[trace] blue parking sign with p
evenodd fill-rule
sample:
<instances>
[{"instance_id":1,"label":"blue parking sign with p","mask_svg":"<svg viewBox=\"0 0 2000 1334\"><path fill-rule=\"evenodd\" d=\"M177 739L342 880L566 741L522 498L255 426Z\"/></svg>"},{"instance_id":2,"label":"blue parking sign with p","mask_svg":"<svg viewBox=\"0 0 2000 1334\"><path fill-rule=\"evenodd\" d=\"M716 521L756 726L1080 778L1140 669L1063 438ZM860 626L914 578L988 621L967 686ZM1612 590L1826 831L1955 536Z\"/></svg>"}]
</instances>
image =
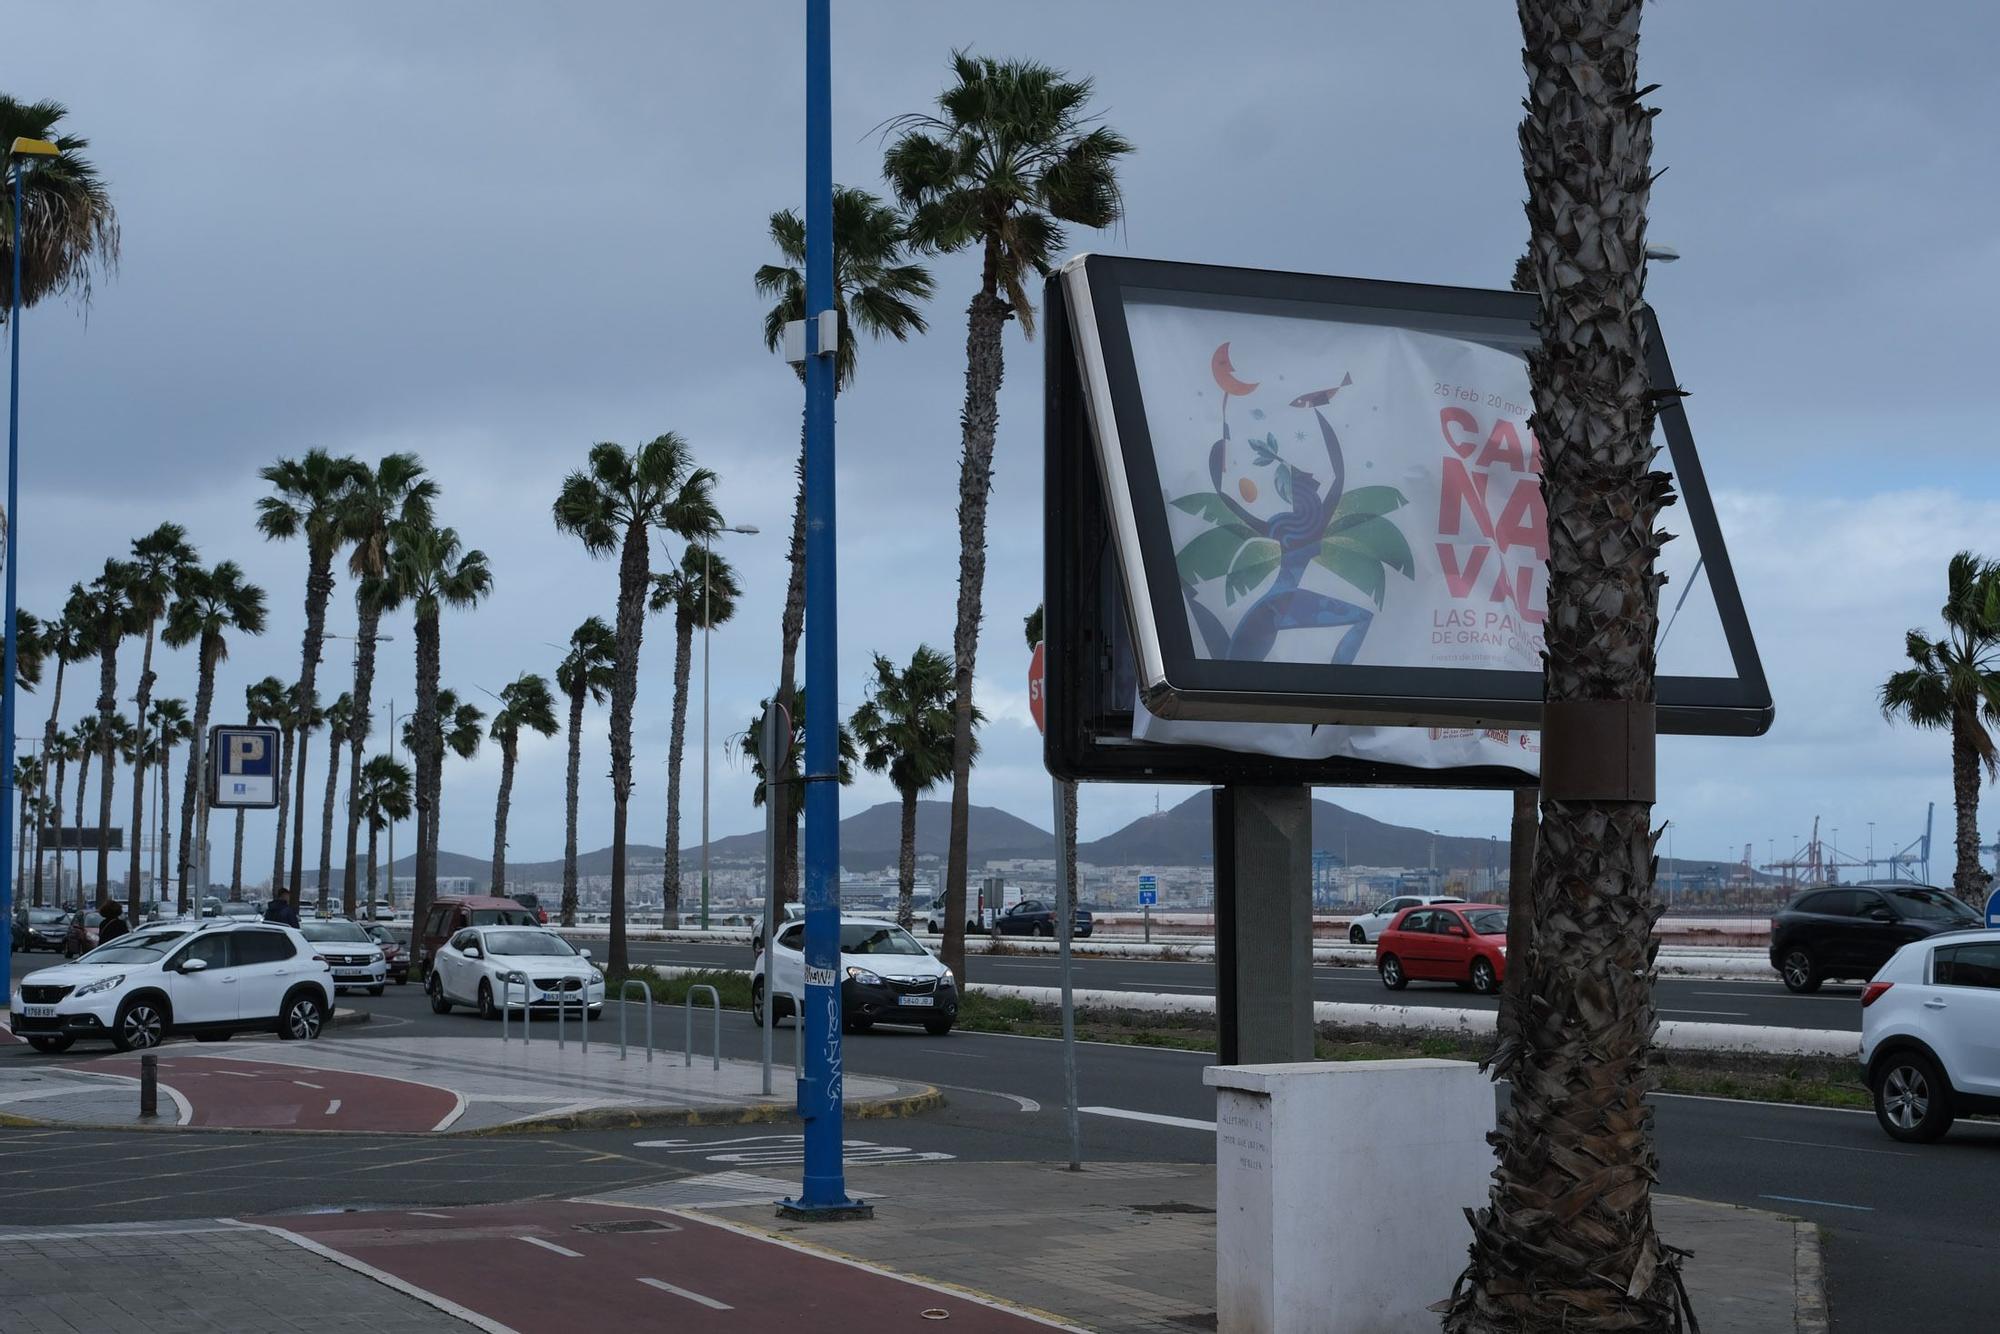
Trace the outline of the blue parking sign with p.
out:
<instances>
[{"instance_id":1,"label":"blue parking sign with p","mask_svg":"<svg viewBox=\"0 0 2000 1334\"><path fill-rule=\"evenodd\" d=\"M278 804L278 766L280 734L276 727L257 725L219 725L211 729L208 756L212 776L208 785L211 806L217 808L272 808Z\"/></svg>"}]
</instances>

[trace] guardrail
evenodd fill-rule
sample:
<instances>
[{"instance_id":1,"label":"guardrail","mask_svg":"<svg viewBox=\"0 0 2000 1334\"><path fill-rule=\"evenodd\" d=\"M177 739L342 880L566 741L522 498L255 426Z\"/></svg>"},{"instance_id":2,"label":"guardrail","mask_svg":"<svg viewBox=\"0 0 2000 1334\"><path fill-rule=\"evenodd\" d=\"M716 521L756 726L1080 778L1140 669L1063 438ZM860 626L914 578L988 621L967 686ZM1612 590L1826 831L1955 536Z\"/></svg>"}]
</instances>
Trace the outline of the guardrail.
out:
<instances>
[{"instance_id":1,"label":"guardrail","mask_svg":"<svg viewBox=\"0 0 2000 1334\"><path fill-rule=\"evenodd\" d=\"M640 979L627 978L623 983L619 995L619 1017L620 1057L621 1061L628 1059L626 1034L627 996L630 988L637 986L645 996L646 1043L646 1061L652 1063L654 1056L653 1012L654 1000L649 984Z\"/></svg>"},{"instance_id":2,"label":"guardrail","mask_svg":"<svg viewBox=\"0 0 2000 1334\"><path fill-rule=\"evenodd\" d=\"M712 985L697 984L690 987L684 999L684 1065L691 1067L693 1055L692 1041L693 1023L693 1006L696 992L706 992L710 996L713 1019L713 1069L719 1071L720 1033L721 1010L718 991Z\"/></svg>"},{"instance_id":3,"label":"guardrail","mask_svg":"<svg viewBox=\"0 0 2000 1334\"><path fill-rule=\"evenodd\" d=\"M522 985L523 1000L521 1029L524 1046L529 1045L531 1038L531 1010L532 992L530 979L523 972L516 970L502 975L501 1015L503 1044L508 1042L512 990L514 982L518 980Z\"/></svg>"}]
</instances>

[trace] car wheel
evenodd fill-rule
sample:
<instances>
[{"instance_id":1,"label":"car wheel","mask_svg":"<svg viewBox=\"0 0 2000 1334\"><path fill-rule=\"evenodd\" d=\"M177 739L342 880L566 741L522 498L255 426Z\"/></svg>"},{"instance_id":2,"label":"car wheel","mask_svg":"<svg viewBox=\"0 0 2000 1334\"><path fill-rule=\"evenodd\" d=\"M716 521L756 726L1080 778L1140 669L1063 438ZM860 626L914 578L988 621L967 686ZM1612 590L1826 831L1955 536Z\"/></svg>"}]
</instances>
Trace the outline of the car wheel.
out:
<instances>
[{"instance_id":1,"label":"car wheel","mask_svg":"<svg viewBox=\"0 0 2000 1334\"><path fill-rule=\"evenodd\" d=\"M1362 945L1367 943L1366 933L1360 925L1356 924L1350 927L1348 938L1350 944Z\"/></svg>"},{"instance_id":2,"label":"car wheel","mask_svg":"<svg viewBox=\"0 0 2000 1334\"><path fill-rule=\"evenodd\" d=\"M849 1033L858 1034L869 1032L873 1026L873 1020L858 1017L845 1019L843 1023L844 1030Z\"/></svg>"},{"instance_id":3,"label":"car wheel","mask_svg":"<svg viewBox=\"0 0 2000 1334\"><path fill-rule=\"evenodd\" d=\"M751 1009L754 1025L761 1029L764 1024L764 991L762 979L753 980L751 991Z\"/></svg>"},{"instance_id":4,"label":"car wheel","mask_svg":"<svg viewBox=\"0 0 2000 1334\"><path fill-rule=\"evenodd\" d=\"M1055 934L1055 929L1052 923L1038 929L1036 934L1042 937L1053 938Z\"/></svg>"},{"instance_id":5,"label":"car wheel","mask_svg":"<svg viewBox=\"0 0 2000 1334\"><path fill-rule=\"evenodd\" d=\"M454 1004L445 996L440 976L432 974L427 989L431 1009L434 1014L442 1015L449 1014Z\"/></svg>"},{"instance_id":6,"label":"car wheel","mask_svg":"<svg viewBox=\"0 0 2000 1334\"><path fill-rule=\"evenodd\" d=\"M318 996L303 991L289 999L279 1019L278 1029L280 1038L286 1040L310 1040L319 1038L325 1022L325 1006Z\"/></svg>"},{"instance_id":7,"label":"car wheel","mask_svg":"<svg viewBox=\"0 0 2000 1334\"><path fill-rule=\"evenodd\" d=\"M384 984L377 984L367 988L368 994L373 997L378 997L383 995L386 988Z\"/></svg>"},{"instance_id":8,"label":"car wheel","mask_svg":"<svg viewBox=\"0 0 2000 1334\"><path fill-rule=\"evenodd\" d=\"M1815 972L1811 955L1803 947L1794 947L1784 954L1780 968L1785 984L1793 993L1811 993L1819 990L1822 979Z\"/></svg>"},{"instance_id":9,"label":"car wheel","mask_svg":"<svg viewBox=\"0 0 2000 1334\"><path fill-rule=\"evenodd\" d=\"M953 1021L949 1019L933 1019L925 1021L924 1028L929 1035L935 1037L941 1037L951 1033L953 1026Z\"/></svg>"},{"instance_id":10,"label":"car wheel","mask_svg":"<svg viewBox=\"0 0 2000 1334\"><path fill-rule=\"evenodd\" d=\"M480 1018L488 1020L497 1020L500 1016L500 1011L494 1001L490 981L482 980L479 987L477 998L477 1008Z\"/></svg>"},{"instance_id":11,"label":"car wheel","mask_svg":"<svg viewBox=\"0 0 2000 1334\"><path fill-rule=\"evenodd\" d=\"M1403 990L1407 985L1408 979L1400 961L1394 954L1383 956L1379 963L1380 976L1386 988L1392 990Z\"/></svg>"},{"instance_id":12,"label":"car wheel","mask_svg":"<svg viewBox=\"0 0 2000 1334\"><path fill-rule=\"evenodd\" d=\"M121 1052L157 1047L164 1037L167 1023L166 1016L159 1004L150 999L142 998L135 1001L130 999L120 1007L113 1024L113 1045Z\"/></svg>"},{"instance_id":13,"label":"car wheel","mask_svg":"<svg viewBox=\"0 0 2000 1334\"><path fill-rule=\"evenodd\" d=\"M1878 1120L1889 1137L1904 1142L1932 1142L1946 1133L1955 1118L1949 1086L1937 1063L1919 1051L1906 1048L1882 1062L1874 1082L1874 1103Z\"/></svg>"},{"instance_id":14,"label":"car wheel","mask_svg":"<svg viewBox=\"0 0 2000 1334\"><path fill-rule=\"evenodd\" d=\"M30 1045L37 1051L46 1054L57 1054L68 1050L73 1044L74 1038L67 1035L38 1035L29 1038Z\"/></svg>"},{"instance_id":15,"label":"car wheel","mask_svg":"<svg viewBox=\"0 0 2000 1334\"><path fill-rule=\"evenodd\" d=\"M1482 957L1473 961L1470 974L1470 985L1475 992L1481 995L1490 995L1496 990L1497 982L1494 968L1490 962Z\"/></svg>"}]
</instances>

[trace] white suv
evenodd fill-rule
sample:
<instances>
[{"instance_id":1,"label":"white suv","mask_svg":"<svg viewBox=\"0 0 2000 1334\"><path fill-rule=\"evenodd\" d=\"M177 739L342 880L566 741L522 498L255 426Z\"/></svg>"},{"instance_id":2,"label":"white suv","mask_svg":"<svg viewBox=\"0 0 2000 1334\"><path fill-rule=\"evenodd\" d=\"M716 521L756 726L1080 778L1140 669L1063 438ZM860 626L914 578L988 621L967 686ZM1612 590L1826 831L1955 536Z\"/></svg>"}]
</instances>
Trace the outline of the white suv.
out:
<instances>
[{"instance_id":1,"label":"white suv","mask_svg":"<svg viewBox=\"0 0 2000 1334\"><path fill-rule=\"evenodd\" d=\"M1958 1114L2000 1113L2000 930L1967 930L1937 935L1903 946L1875 975L1863 992L1861 1056L1880 1125L1893 1139L1924 1143L1942 1137Z\"/></svg>"},{"instance_id":2,"label":"white suv","mask_svg":"<svg viewBox=\"0 0 2000 1334\"><path fill-rule=\"evenodd\" d=\"M1374 912L1352 918L1347 939L1354 944L1365 944L1374 942L1397 914L1407 908L1440 903L1464 903L1463 897L1443 895L1398 895L1376 907Z\"/></svg>"},{"instance_id":3,"label":"white suv","mask_svg":"<svg viewBox=\"0 0 2000 1334\"><path fill-rule=\"evenodd\" d=\"M329 966L298 931L280 925L211 919L197 923L144 928L101 946L76 961L37 971L20 980L13 995L11 1029L42 1053L62 1052L79 1038L108 1039L120 1052L156 1046L167 1036L186 1033L207 1040L224 1040L237 1031L276 1031L282 1039L316 1039L332 1011L334 986Z\"/></svg>"}]
</instances>

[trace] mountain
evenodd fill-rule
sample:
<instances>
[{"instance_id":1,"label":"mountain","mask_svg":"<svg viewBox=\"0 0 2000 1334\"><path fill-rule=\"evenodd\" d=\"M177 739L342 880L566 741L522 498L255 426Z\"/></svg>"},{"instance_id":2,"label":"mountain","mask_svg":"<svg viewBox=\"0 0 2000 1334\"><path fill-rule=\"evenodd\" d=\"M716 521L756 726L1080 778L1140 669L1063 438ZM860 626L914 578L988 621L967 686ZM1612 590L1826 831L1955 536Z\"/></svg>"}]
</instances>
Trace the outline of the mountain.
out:
<instances>
[{"instance_id":1,"label":"mountain","mask_svg":"<svg viewBox=\"0 0 2000 1334\"><path fill-rule=\"evenodd\" d=\"M1053 834L995 807L970 806L968 836L969 862L975 868L990 860L1053 857ZM840 827L841 862L851 870L869 870L895 865L899 851L901 812L899 802L884 802L842 820ZM917 853L944 858L948 850L950 811L949 801L918 801L917 806ZM757 832L715 840L711 845L712 861L757 861L763 856L763 834ZM683 851L684 860L698 861L701 847L696 845Z\"/></svg>"},{"instance_id":2,"label":"mountain","mask_svg":"<svg viewBox=\"0 0 2000 1334\"><path fill-rule=\"evenodd\" d=\"M1384 823L1317 797L1312 801L1312 841L1314 849L1329 852L1349 866L1416 867L1433 865L1457 868L1505 867L1508 853L1505 840L1433 835L1427 830ZM1107 837L1079 845L1079 861L1102 866L1157 866L1201 864L1212 856L1212 794L1205 788L1172 808L1143 817Z\"/></svg>"}]
</instances>

